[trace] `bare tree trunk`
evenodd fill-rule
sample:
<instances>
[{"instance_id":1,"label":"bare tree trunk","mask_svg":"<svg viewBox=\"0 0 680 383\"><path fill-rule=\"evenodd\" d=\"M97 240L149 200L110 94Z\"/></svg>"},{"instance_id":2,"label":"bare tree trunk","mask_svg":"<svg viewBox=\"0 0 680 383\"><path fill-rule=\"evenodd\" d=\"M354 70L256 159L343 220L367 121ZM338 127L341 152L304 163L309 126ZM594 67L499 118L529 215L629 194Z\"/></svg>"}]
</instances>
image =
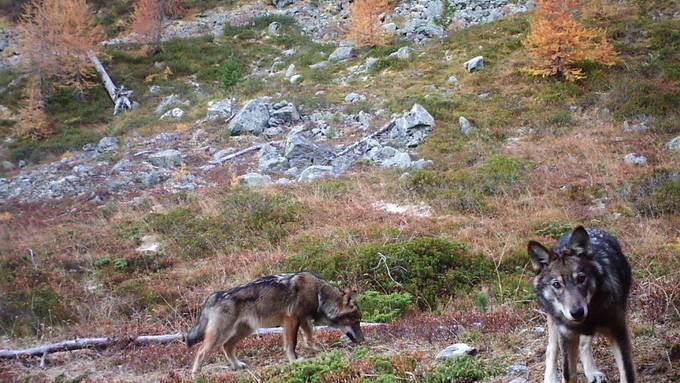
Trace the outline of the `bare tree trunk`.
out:
<instances>
[{"instance_id":1,"label":"bare tree trunk","mask_svg":"<svg viewBox=\"0 0 680 383\"><path fill-rule=\"evenodd\" d=\"M47 354L84 349L103 349L118 344L126 344L143 345L155 343L156 344L165 344L175 342L183 342L185 338L185 333L132 337L105 337L83 338L38 346L31 348L18 350L4 349L0 350L0 359L15 359L21 357L42 357L42 364L46 364ZM283 329L279 327L275 328L262 328L257 330L257 335L278 334L283 333ZM315 331L325 332L335 330L327 326L316 326ZM362 328L380 326L384 325L380 323L361 323Z\"/></svg>"},{"instance_id":2,"label":"bare tree trunk","mask_svg":"<svg viewBox=\"0 0 680 383\"><path fill-rule=\"evenodd\" d=\"M134 101L132 101L133 91L127 89L123 86L117 87L111 78L103 65L93 51L89 51L88 56L89 58L94 65L101 78L105 88L115 106L114 109L114 115L127 110L132 110L134 106Z\"/></svg>"}]
</instances>

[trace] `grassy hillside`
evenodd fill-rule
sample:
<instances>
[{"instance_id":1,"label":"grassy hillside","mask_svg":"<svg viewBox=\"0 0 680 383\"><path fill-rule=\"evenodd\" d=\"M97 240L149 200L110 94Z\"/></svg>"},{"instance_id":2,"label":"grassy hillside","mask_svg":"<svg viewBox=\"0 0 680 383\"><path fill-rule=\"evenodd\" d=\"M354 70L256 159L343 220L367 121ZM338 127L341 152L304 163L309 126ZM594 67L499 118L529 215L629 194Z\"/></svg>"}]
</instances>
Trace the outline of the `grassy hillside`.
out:
<instances>
[{"instance_id":1,"label":"grassy hillside","mask_svg":"<svg viewBox=\"0 0 680 383\"><path fill-rule=\"evenodd\" d=\"M83 103L63 89L47 100L50 114L62 133L40 143L18 141L10 146L8 159L42 162L110 134L122 137L151 136L162 131L196 129L187 123L160 122L152 111L164 95L175 94L192 101L191 119L202 118L207 101L232 95L240 100L279 93L308 114L321 107L335 106L349 112L385 110L396 114L419 102L436 118L437 126L418 154L435 162L431 169L408 171L382 170L367 163L343 178L256 191L241 188L232 181L240 169L224 168L211 175L216 186L193 193L149 193L138 203L128 198L113 199L99 208L75 199L44 206L0 205L0 347L18 347L77 336L175 332L190 328L206 295L266 273L313 269L337 285L354 285L362 289L363 309L374 320L388 321L386 327L368 331L366 346L352 348L335 333L320 335L325 353L302 352L310 361L286 366L277 336L248 339L240 350L241 357L253 367L251 373L227 371L222 355L213 354L203 381L360 382L438 382L509 381L511 365L527 365L530 382L542 379L545 319L537 312L526 248L529 238L551 243L578 224L604 228L617 235L633 267L635 281L629 312L639 378L643 383L680 381L680 212L680 154L666 149L665 144L680 133L680 22L674 2L632 1L603 6L583 16L586 24L605 28L621 55L622 64L612 69L586 64L587 79L574 83L530 77L521 70L528 65L522 42L531 27L526 15L450 33L448 40L419 46L408 61L387 57L405 43L360 50L358 59L315 70L307 66L325 58L336 46L316 43L301 34L293 18L259 19L250 27L228 28L222 37L167 42L152 58L141 55L135 47L109 49L109 66L115 79L136 90L141 110L114 119L104 92L94 88ZM81 352L53 357L50 369L38 370L36 361L0 362L0 381L186 381L192 355L182 344ZM297 86L282 78L253 75L293 47L298 53L283 57L283 68L294 63L306 80ZM457 341L471 343L480 354L442 364L434 360L437 350ZM378 201L432 206L432 216L394 215L374 207ZM150 255L134 251L149 234L164 244L162 252ZM609 377L616 376L613 359L600 341L595 354ZM625 132L622 125L651 115L651 129L641 133ZM482 54L487 64L482 72L466 73L462 62ZM368 74L352 75L351 67L375 56L380 61ZM648 157L647 166L627 165L622 158L631 151ZM474 121L479 130L465 136L457 126L460 115ZM355 106L342 104L349 92L365 93L368 100ZM275 20L284 25L281 37L264 37L267 25ZM11 107L18 94L4 93L0 102ZM216 126L208 129L215 140L229 141ZM162 95L152 95L147 87L160 84ZM200 84L201 93L188 86L188 78ZM458 86L447 83L449 76L457 76ZM12 78L3 74L0 86Z\"/></svg>"}]
</instances>

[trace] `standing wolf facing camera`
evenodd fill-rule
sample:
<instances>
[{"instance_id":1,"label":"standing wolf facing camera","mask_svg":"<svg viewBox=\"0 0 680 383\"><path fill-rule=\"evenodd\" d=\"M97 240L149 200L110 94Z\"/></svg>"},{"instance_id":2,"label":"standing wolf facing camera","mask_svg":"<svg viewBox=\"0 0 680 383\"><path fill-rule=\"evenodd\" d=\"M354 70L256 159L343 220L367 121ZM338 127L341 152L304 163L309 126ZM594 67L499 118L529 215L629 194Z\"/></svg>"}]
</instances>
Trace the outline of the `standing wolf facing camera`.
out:
<instances>
[{"instance_id":1,"label":"standing wolf facing camera","mask_svg":"<svg viewBox=\"0 0 680 383\"><path fill-rule=\"evenodd\" d=\"M545 383L559 383L559 376L557 363L558 347L562 350L563 362L562 382L577 383L577 354L579 354L588 382L600 383L607 382L606 376L596 367L592 353L592 343L594 334L601 334L608 338L614 354L622 383L634 383L635 377L630 339L626 323L626 309L631 283L631 267L622 252L619 242L606 231L579 226L561 238L556 248L550 249L535 241L528 242L528 252L537 273L534 283L540 306L547 313L549 341L546 352Z\"/></svg>"},{"instance_id":2,"label":"standing wolf facing camera","mask_svg":"<svg viewBox=\"0 0 680 383\"><path fill-rule=\"evenodd\" d=\"M212 349L219 347L234 369L243 368L247 366L236 358L235 347L240 341L260 328L284 326L284 350L290 362L297 359L296 349L298 329L302 328L306 346L316 350L320 349L313 340L313 321L318 320L343 331L351 341L358 343L364 340L360 326L361 314L356 304L356 293L350 290L341 291L322 279L318 275L306 272L261 277L251 282L211 294L204 304L198 322L187 334L186 341L189 347L199 342L203 342L196 356L192 370L192 377L198 373L205 357Z\"/></svg>"}]
</instances>

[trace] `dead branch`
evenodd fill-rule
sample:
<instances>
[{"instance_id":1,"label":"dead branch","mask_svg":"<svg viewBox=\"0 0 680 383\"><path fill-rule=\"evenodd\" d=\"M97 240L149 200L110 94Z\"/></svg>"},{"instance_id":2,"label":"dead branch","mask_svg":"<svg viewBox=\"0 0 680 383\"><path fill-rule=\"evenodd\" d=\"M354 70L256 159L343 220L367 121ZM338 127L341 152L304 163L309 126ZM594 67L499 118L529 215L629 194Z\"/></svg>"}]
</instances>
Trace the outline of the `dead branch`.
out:
<instances>
[{"instance_id":1,"label":"dead branch","mask_svg":"<svg viewBox=\"0 0 680 383\"><path fill-rule=\"evenodd\" d=\"M394 120L388 124L380 129L352 144L348 146L337 154L336 157L341 157L350 152L357 147L362 144L371 139L376 137L385 132L391 129L396 125Z\"/></svg>"},{"instance_id":2,"label":"dead branch","mask_svg":"<svg viewBox=\"0 0 680 383\"><path fill-rule=\"evenodd\" d=\"M41 365L47 365L47 354L84 349L104 349L119 344L147 345L148 344L166 344L176 342L184 342L185 337L185 333L174 333L176 334L152 335L147 335L135 337L102 337L82 338L49 344L42 345L30 348L17 350L7 349L0 350L0 359L14 359L22 357L41 357ZM277 328L262 328L257 330L256 334L259 336L271 334L283 334L283 329L279 327ZM327 326L316 326L315 331L325 332L332 331L339 331ZM362 327L374 327L384 325L379 323L362 323Z\"/></svg>"},{"instance_id":3,"label":"dead branch","mask_svg":"<svg viewBox=\"0 0 680 383\"><path fill-rule=\"evenodd\" d=\"M228 161L259 150L266 145L273 145L281 143L283 141L273 141L271 142L254 145L236 152L212 161L209 163L215 165L220 165Z\"/></svg>"}]
</instances>

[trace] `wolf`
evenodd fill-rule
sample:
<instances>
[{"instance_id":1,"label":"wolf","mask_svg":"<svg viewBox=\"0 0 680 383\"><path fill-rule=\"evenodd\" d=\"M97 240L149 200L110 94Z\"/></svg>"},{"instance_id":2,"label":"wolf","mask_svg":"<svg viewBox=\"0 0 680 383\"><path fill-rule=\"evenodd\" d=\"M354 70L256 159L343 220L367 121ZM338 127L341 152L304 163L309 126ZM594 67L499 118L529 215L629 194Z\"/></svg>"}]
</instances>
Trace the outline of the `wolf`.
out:
<instances>
[{"instance_id":1,"label":"wolf","mask_svg":"<svg viewBox=\"0 0 680 383\"><path fill-rule=\"evenodd\" d=\"M592 383L607 383L607 377L596 367L592 353L592 343L594 335L601 334L608 338L614 354L622 383L634 383L635 379L631 343L626 321L627 302L632 281L631 268L616 238L604 230L579 226L561 238L556 247L549 249L535 241L528 241L528 252L536 273L534 285L540 306L547 313L549 341L546 352L546 368L543 383L559 383L557 351L559 346L563 356L562 383L577 383L577 356L579 354L587 380Z\"/></svg>"},{"instance_id":2,"label":"wolf","mask_svg":"<svg viewBox=\"0 0 680 383\"><path fill-rule=\"evenodd\" d=\"M318 352L319 346L313 340L313 321L316 320L343 331L352 342L359 343L365 340L360 326L361 314L356 302L357 296L356 292L348 289L342 291L332 286L316 274L308 272L266 276L228 290L213 293L206 299L197 323L187 334L186 343L189 348L199 342L203 342L195 358L192 369L192 377L200 372L201 366L206 356L212 349L219 347L235 370L247 367L244 363L238 360L235 354L235 347L240 341L260 328L282 326L284 330L284 350L287 357L291 362L297 359L296 349L298 329L302 329L306 346Z\"/></svg>"}]
</instances>

